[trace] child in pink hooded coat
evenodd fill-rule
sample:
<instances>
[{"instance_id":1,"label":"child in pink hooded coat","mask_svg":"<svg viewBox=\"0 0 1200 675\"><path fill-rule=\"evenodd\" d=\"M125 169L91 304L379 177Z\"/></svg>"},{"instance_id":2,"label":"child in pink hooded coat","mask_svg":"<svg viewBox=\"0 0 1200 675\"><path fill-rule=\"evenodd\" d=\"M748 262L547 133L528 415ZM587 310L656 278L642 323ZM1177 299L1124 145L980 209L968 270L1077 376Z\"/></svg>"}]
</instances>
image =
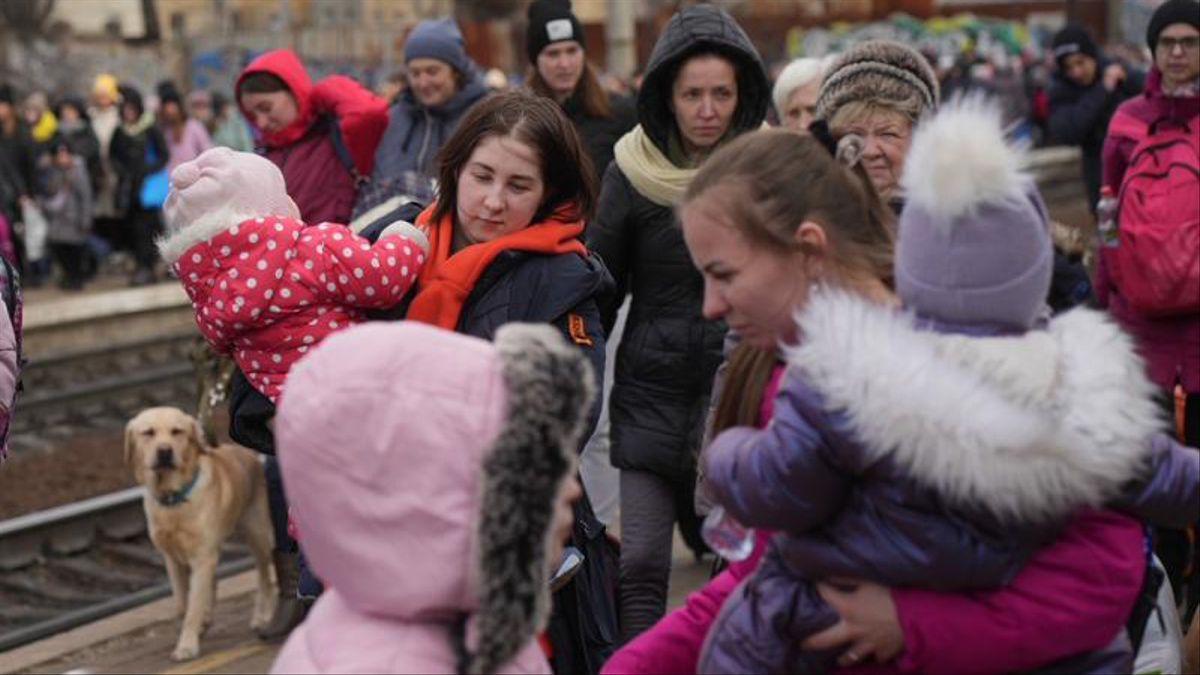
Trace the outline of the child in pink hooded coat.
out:
<instances>
[{"instance_id":1,"label":"child in pink hooded coat","mask_svg":"<svg viewBox=\"0 0 1200 675\"><path fill-rule=\"evenodd\" d=\"M341 224L323 223L310 226L300 221L298 209L287 193L281 171L267 158L217 147L178 167L171 173L171 190L163 210L168 235L158 243L162 256L177 274L194 306L199 329L217 352L231 354L252 385L276 404L290 367L330 333L365 320L365 310L391 307L399 302L415 281L425 259L428 243L422 231L402 221L391 224L373 245Z\"/></svg>"},{"instance_id":2,"label":"child in pink hooded coat","mask_svg":"<svg viewBox=\"0 0 1200 675\"><path fill-rule=\"evenodd\" d=\"M534 638L548 617L548 562L559 559L553 549L571 527L570 497L575 451L595 388L586 358L548 325L509 324L499 329L494 343L412 322L367 324L336 335L296 365L280 405L276 428L283 478L303 531L306 555L328 588L281 650L272 673L444 673L461 672L550 673L549 666Z\"/></svg>"}]
</instances>

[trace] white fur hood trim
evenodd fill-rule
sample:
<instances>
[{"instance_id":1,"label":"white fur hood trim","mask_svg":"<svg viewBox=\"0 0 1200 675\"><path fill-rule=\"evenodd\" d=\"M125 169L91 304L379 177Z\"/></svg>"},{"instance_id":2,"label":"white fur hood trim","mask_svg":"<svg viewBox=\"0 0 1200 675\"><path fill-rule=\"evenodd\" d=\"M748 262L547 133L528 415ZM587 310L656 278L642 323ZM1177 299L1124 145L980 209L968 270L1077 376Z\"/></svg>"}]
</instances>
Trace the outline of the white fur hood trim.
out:
<instances>
[{"instance_id":1,"label":"white fur hood trim","mask_svg":"<svg viewBox=\"0 0 1200 675\"><path fill-rule=\"evenodd\" d=\"M1148 437L1159 428L1158 410L1152 399L1154 390L1130 339L1103 314L1087 309L1076 309L1051 321L1047 330L1011 337L976 338L918 330L913 315L878 306L842 291L819 290L798 318L803 344L788 350L788 360L833 409L844 409L872 461L888 455L917 481L958 504L985 508L1002 518L1028 521L1062 517L1081 505L1101 505L1138 472L1149 448Z\"/></svg>"},{"instance_id":2,"label":"white fur hood trim","mask_svg":"<svg viewBox=\"0 0 1200 675\"><path fill-rule=\"evenodd\" d=\"M175 230L171 223L167 223L168 234L158 239L156 243L159 251L165 262L170 265L179 259L187 250L200 243L208 241L232 227L257 217L267 217L271 214L241 212L236 210L225 208L207 214L184 227ZM274 217L283 218L292 216L279 215Z\"/></svg>"}]
</instances>

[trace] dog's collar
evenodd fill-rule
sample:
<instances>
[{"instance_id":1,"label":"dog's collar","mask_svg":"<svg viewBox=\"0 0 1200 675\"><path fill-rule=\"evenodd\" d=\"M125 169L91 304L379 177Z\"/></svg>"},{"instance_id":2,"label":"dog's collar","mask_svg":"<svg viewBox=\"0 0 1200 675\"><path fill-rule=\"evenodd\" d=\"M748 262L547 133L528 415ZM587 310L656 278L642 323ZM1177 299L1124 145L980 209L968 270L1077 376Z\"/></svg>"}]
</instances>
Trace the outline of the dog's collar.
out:
<instances>
[{"instance_id":1,"label":"dog's collar","mask_svg":"<svg viewBox=\"0 0 1200 675\"><path fill-rule=\"evenodd\" d=\"M172 507L177 506L186 502L191 492L197 483L200 477L201 471L198 469L191 480L179 490L165 493L157 496L157 500L160 505L164 507Z\"/></svg>"}]
</instances>

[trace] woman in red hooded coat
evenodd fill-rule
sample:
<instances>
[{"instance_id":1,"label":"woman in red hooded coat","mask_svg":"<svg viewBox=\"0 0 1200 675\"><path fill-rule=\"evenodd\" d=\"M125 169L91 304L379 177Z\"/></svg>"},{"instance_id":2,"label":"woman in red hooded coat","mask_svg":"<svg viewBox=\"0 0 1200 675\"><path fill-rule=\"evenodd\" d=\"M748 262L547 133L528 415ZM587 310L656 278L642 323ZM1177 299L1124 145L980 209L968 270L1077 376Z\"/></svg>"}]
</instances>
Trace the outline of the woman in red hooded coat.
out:
<instances>
[{"instance_id":1,"label":"woman in red hooded coat","mask_svg":"<svg viewBox=\"0 0 1200 675\"><path fill-rule=\"evenodd\" d=\"M360 177L371 176L376 148L388 123L387 103L348 77L337 75L329 76L314 85L299 57L290 50L275 50L259 56L240 75L236 90L240 108L257 133L259 145L266 157L281 168L290 195L299 207L303 221L313 224L324 222L349 223Z\"/></svg>"}]
</instances>

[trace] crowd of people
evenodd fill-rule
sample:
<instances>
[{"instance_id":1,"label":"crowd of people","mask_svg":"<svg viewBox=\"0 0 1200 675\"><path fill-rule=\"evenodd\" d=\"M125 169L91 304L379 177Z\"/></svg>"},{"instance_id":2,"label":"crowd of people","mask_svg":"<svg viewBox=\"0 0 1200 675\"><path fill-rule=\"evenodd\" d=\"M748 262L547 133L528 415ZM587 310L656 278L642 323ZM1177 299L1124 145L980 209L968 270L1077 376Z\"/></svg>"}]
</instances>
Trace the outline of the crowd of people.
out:
<instances>
[{"instance_id":1,"label":"crowd of people","mask_svg":"<svg viewBox=\"0 0 1200 675\"><path fill-rule=\"evenodd\" d=\"M1054 37L1047 134L1080 147L1090 206L1101 205L1095 276L1060 248L1004 104L969 85L948 97L936 63L903 43L871 39L826 58L792 61L772 80L752 41L728 12L708 4L681 8L660 33L633 99L614 93L588 59L585 33L567 1L535 0L528 9L526 88L492 92L452 19L422 21L405 42L406 79L389 100L338 74L314 83L297 53L271 50L243 69L231 100L160 86L154 115L134 88L101 77L91 105L27 100L18 119L9 90L0 91L2 217L25 225L23 266L35 279L48 273L29 241L29 209L41 210L65 284L75 287L95 268L102 219L121 213L136 263L132 283L152 282L161 260L186 288L209 348L231 361L229 436L265 456L281 602L260 638L286 641L274 672L814 672L875 665L889 672L1121 672L1180 669L1183 629L1197 643L1196 529L1200 504L1200 2L1169 0L1156 11L1146 38L1154 62L1144 85L1129 67L1106 60L1083 29L1070 25ZM675 528L697 559L717 553L713 578L674 612L667 605Z\"/></svg>"},{"instance_id":2,"label":"crowd of people","mask_svg":"<svg viewBox=\"0 0 1200 675\"><path fill-rule=\"evenodd\" d=\"M158 263L153 241L161 232L160 211L166 195L168 171L217 145L248 152L255 148L249 127L226 98L206 91L194 91L185 99L175 84L165 81L158 85L150 107L139 88L104 73L96 78L88 101L71 94L61 95L51 108L46 92L33 91L21 98L11 85L0 84L0 252L23 273L23 285L36 288L54 277L61 288L76 291L99 273L113 251L125 252L134 263L130 278L132 286L156 282Z\"/></svg>"}]
</instances>

